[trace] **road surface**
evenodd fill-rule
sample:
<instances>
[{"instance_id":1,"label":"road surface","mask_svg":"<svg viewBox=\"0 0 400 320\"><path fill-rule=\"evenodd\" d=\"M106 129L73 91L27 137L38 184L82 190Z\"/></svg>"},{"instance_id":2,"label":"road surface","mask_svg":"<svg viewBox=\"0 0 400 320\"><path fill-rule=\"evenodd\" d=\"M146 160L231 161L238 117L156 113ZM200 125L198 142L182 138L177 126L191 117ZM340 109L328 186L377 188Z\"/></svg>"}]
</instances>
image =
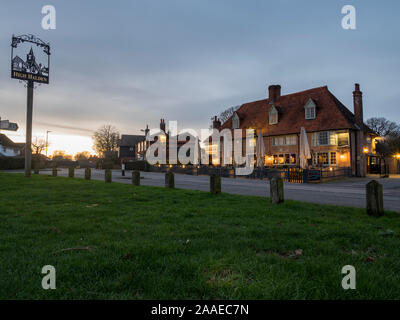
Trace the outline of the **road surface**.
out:
<instances>
[{"instance_id":1,"label":"road surface","mask_svg":"<svg viewBox=\"0 0 400 320\"><path fill-rule=\"evenodd\" d=\"M309 184L285 183L284 188L285 198L295 200L314 203L360 207L365 207L365 184L373 178L349 178L344 180L315 184ZM266 180L257 180L242 178L222 178L222 192L237 194L260 196L269 196L269 182ZM400 212L400 176L384 179L374 178L383 185L384 203L385 210L391 210ZM209 191L209 176L196 176L175 174L175 186L179 188L205 191ZM141 172L141 184L152 186L164 186L164 173ZM123 177L120 170L113 170L112 174L113 178L113 182L117 182L131 184L131 172L126 170L126 176ZM104 171L92 169L92 179L100 180L104 180ZM84 178L84 169L75 169L75 177L80 178ZM58 176L68 176L68 170L66 169L59 169ZM44 170L40 174L51 174L51 170Z\"/></svg>"}]
</instances>

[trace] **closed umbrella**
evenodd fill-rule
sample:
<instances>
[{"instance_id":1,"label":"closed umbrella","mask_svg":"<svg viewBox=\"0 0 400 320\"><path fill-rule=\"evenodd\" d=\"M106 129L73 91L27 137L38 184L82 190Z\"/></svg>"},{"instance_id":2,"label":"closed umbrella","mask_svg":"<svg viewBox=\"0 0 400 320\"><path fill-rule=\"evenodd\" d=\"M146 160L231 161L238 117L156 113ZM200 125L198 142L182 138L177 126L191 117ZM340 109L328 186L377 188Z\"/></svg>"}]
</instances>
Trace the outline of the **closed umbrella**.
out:
<instances>
[{"instance_id":1,"label":"closed umbrella","mask_svg":"<svg viewBox=\"0 0 400 320\"><path fill-rule=\"evenodd\" d=\"M262 136L262 132L260 129L259 132L256 145L256 149L257 165L259 167L264 167L265 148L264 141Z\"/></svg>"},{"instance_id":2,"label":"closed umbrella","mask_svg":"<svg viewBox=\"0 0 400 320\"><path fill-rule=\"evenodd\" d=\"M303 169L307 169L308 165L308 159L311 159L311 154L307 137L307 135L306 131L304 127L301 127L300 138L300 167Z\"/></svg>"}]
</instances>

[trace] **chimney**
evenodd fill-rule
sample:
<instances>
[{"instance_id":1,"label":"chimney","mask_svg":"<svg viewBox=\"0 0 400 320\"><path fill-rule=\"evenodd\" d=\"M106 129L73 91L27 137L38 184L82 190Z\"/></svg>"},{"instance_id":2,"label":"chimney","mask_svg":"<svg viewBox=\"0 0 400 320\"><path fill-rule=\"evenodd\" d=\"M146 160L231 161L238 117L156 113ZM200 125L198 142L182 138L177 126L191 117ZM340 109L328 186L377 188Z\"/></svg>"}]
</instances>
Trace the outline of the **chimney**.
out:
<instances>
[{"instance_id":1,"label":"chimney","mask_svg":"<svg viewBox=\"0 0 400 320\"><path fill-rule=\"evenodd\" d=\"M272 103L276 102L279 98L281 95L281 86L279 85L272 85L268 87L269 97L269 101Z\"/></svg>"},{"instance_id":2,"label":"chimney","mask_svg":"<svg viewBox=\"0 0 400 320\"><path fill-rule=\"evenodd\" d=\"M357 82L355 85L355 90L353 93L354 114L356 123L360 128L361 129L363 125L363 108L362 93L360 90L360 86Z\"/></svg>"},{"instance_id":3,"label":"chimney","mask_svg":"<svg viewBox=\"0 0 400 320\"><path fill-rule=\"evenodd\" d=\"M212 128L215 129L219 130L221 126L221 121L216 117L218 116L215 116L213 121Z\"/></svg>"},{"instance_id":4,"label":"chimney","mask_svg":"<svg viewBox=\"0 0 400 320\"><path fill-rule=\"evenodd\" d=\"M165 120L163 119L161 119L160 122L160 131L161 129L164 133L166 129L165 123Z\"/></svg>"}]
</instances>

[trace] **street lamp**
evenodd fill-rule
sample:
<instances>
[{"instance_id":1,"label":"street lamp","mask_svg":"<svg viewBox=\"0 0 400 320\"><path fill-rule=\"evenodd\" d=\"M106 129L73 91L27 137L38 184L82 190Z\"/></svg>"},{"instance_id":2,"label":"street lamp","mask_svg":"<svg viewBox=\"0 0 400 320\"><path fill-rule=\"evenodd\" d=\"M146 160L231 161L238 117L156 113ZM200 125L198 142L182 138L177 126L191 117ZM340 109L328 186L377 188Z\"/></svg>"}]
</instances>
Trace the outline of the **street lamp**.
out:
<instances>
[{"instance_id":1,"label":"street lamp","mask_svg":"<svg viewBox=\"0 0 400 320\"><path fill-rule=\"evenodd\" d=\"M46 157L47 159L48 149L48 133L53 132L48 130L46 132Z\"/></svg>"}]
</instances>

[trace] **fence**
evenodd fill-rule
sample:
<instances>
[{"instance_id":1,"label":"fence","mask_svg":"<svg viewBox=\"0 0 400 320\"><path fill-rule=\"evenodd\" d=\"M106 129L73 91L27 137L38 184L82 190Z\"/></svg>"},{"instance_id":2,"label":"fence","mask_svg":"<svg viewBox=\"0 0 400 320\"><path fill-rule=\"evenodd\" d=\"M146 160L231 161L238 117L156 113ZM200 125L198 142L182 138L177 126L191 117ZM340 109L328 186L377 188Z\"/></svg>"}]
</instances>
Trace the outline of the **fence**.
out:
<instances>
[{"instance_id":1,"label":"fence","mask_svg":"<svg viewBox=\"0 0 400 320\"><path fill-rule=\"evenodd\" d=\"M281 177L285 182L301 183L318 182L329 179L351 176L351 168L325 169L303 169L295 167L289 168L262 168L256 167L251 174L244 176L239 176L248 179L271 179L276 176ZM185 167L180 166L159 165L161 166L149 166L149 172L171 172L180 174L195 175L219 175L222 177L238 178L235 174L235 169L232 167L225 167L203 166L195 167L190 165Z\"/></svg>"}]
</instances>

